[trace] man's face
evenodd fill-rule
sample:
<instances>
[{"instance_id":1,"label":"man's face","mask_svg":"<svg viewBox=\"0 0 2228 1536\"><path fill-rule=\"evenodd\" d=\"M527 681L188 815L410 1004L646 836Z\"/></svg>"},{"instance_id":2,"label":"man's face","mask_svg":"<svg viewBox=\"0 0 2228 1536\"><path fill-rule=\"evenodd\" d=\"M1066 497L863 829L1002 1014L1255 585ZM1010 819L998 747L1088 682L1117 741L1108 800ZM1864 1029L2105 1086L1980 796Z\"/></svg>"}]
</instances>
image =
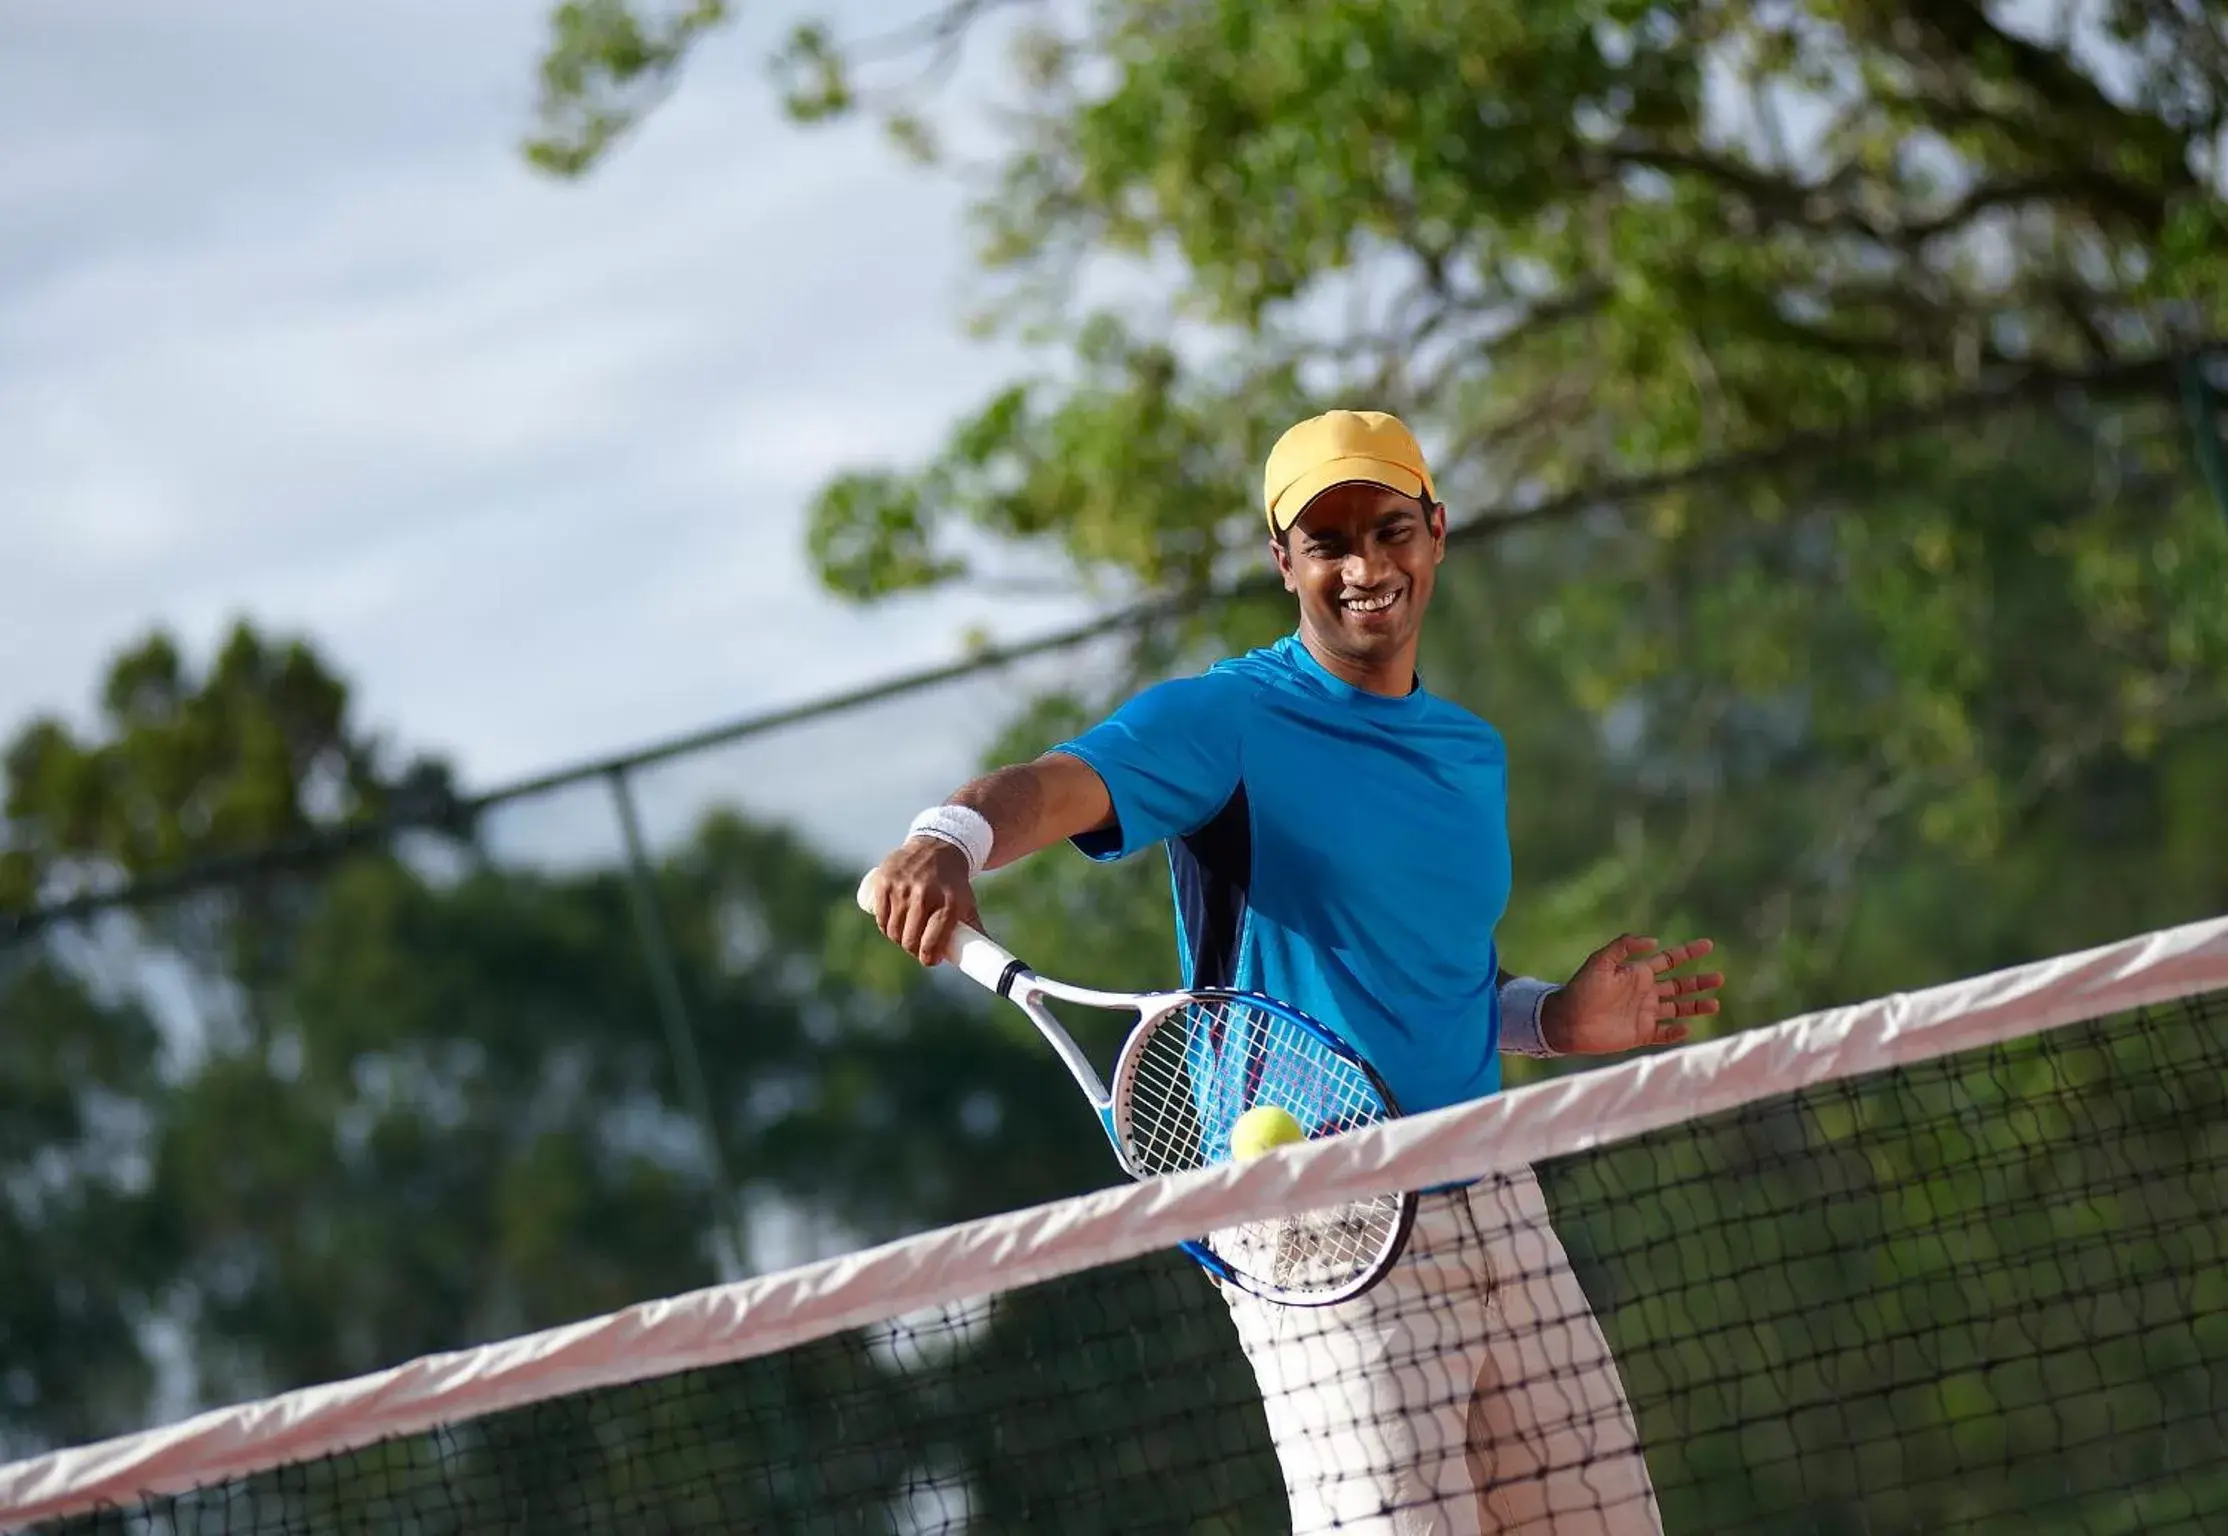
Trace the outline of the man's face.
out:
<instances>
[{"instance_id":1,"label":"man's face","mask_svg":"<svg viewBox=\"0 0 2228 1536\"><path fill-rule=\"evenodd\" d=\"M1318 495L1281 543L1272 546L1286 587L1298 596L1303 625L1316 641L1337 656L1362 665L1388 660L1417 637L1445 548L1445 511L1381 486L1349 483Z\"/></svg>"}]
</instances>

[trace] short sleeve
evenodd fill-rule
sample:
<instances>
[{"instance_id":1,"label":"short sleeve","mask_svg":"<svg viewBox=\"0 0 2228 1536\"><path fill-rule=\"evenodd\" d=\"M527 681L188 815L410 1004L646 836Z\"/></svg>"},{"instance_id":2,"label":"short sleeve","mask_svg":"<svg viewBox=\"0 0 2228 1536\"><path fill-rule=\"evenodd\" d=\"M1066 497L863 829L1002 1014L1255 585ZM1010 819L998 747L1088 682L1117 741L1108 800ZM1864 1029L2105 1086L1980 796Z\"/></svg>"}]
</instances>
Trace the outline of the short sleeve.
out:
<instances>
[{"instance_id":1,"label":"short sleeve","mask_svg":"<svg viewBox=\"0 0 2228 1536\"><path fill-rule=\"evenodd\" d=\"M1251 692L1243 678L1212 672L1158 684L1139 693L1097 726L1051 750L1085 761L1104 781L1114 808L1115 826L1074 838L1077 848L1094 859L1116 860L1199 828L1226 804L1239 785L1243 716Z\"/></svg>"}]
</instances>

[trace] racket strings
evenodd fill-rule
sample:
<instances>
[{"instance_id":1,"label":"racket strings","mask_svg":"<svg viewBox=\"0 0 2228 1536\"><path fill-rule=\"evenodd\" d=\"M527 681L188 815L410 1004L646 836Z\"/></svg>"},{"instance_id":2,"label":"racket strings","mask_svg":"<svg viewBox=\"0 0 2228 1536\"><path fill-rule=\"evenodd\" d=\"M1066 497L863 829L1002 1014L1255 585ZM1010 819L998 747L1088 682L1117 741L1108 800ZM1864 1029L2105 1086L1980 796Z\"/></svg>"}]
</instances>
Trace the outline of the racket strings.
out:
<instances>
[{"instance_id":1,"label":"racket strings","mask_svg":"<svg viewBox=\"0 0 2228 1536\"><path fill-rule=\"evenodd\" d=\"M1235 998L1202 998L1166 1018L1144 1040L1127 1087L1125 1139L1135 1173L1142 1177L1184 1172L1229 1160L1233 1128L1244 1113L1263 1106L1284 1110L1309 1140L1390 1119L1391 1110L1365 1070L1280 1013ZM1295 1296L1335 1291L1375 1268L1401 1237L1406 1212L1403 1196L1390 1194L1230 1229L1207 1240L1214 1251L1257 1285Z\"/></svg>"},{"instance_id":2,"label":"racket strings","mask_svg":"<svg viewBox=\"0 0 2228 1536\"><path fill-rule=\"evenodd\" d=\"M1197 999L1164 1020L1145 1040L1130 1087L1132 1139L1153 1152L1154 1171L1181 1171L1228 1159L1230 1135L1239 1118L1252 1108L1273 1107L1289 1113L1309 1139L1376 1123L1388 1118L1388 1107L1364 1069L1336 1052L1290 1018L1240 999Z\"/></svg>"},{"instance_id":3,"label":"racket strings","mask_svg":"<svg viewBox=\"0 0 2228 1536\"><path fill-rule=\"evenodd\" d=\"M1402 1225L1403 1201L1399 1195L1385 1194L1344 1205L1248 1225L1210 1239L1217 1251L1249 1274L1285 1292L1302 1293L1333 1289L1374 1266L1389 1244L1397 1239Z\"/></svg>"}]
</instances>

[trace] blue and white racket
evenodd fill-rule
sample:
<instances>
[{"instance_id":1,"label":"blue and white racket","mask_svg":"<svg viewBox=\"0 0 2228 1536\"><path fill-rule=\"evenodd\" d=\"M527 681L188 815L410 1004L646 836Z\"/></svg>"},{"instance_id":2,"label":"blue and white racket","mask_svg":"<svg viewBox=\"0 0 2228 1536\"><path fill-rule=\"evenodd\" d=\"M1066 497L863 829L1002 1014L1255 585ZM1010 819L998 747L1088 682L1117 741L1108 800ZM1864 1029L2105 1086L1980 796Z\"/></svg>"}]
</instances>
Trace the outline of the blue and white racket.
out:
<instances>
[{"instance_id":1,"label":"blue and white racket","mask_svg":"<svg viewBox=\"0 0 2228 1536\"><path fill-rule=\"evenodd\" d=\"M1382 1122L1399 1113L1375 1070L1329 1030L1297 1010L1265 996L1219 989L1119 994L1043 978L981 932L961 924L950 944L945 963L1021 1009L1056 1052L1096 1111L1122 1167L1138 1180L1188 1171L1231 1160L1233 1128L1248 1111L1266 1107L1286 1111L1309 1140ZM1381 1279L1401 1254L1417 1210L1415 1193L1386 1193L1359 1201L1233 1228L1182 1245L1221 1281L1272 1302L1323 1306L1357 1297ZM1137 1014L1114 1063L1111 1090L1046 1005L1048 1000ZM862 910L875 911L872 876L857 893Z\"/></svg>"}]
</instances>

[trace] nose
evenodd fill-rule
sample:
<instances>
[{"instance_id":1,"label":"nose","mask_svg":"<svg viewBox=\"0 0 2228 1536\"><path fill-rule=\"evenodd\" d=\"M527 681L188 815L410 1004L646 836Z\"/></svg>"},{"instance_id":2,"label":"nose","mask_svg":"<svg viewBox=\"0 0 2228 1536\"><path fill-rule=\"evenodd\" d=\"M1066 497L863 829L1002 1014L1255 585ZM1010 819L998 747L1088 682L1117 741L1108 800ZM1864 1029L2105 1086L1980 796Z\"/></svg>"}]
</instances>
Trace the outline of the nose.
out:
<instances>
[{"instance_id":1,"label":"nose","mask_svg":"<svg viewBox=\"0 0 2228 1536\"><path fill-rule=\"evenodd\" d=\"M1373 585L1384 572L1387 563L1382 557L1382 551L1372 544L1365 544L1356 547L1349 552L1341 567L1341 582L1350 587L1368 587Z\"/></svg>"}]
</instances>

